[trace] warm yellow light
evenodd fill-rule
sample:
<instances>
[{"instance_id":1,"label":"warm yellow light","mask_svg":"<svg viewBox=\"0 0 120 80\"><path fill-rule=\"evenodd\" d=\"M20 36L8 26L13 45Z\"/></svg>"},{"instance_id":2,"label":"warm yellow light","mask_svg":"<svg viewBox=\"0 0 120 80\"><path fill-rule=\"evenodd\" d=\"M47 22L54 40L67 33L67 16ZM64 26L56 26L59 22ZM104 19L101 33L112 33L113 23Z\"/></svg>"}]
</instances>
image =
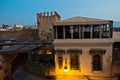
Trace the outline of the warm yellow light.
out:
<instances>
[{"instance_id":1,"label":"warm yellow light","mask_svg":"<svg viewBox=\"0 0 120 80\"><path fill-rule=\"evenodd\" d=\"M68 71L67 66L65 64L64 71L66 73Z\"/></svg>"},{"instance_id":2,"label":"warm yellow light","mask_svg":"<svg viewBox=\"0 0 120 80\"><path fill-rule=\"evenodd\" d=\"M47 49L47 54L52 54L52 52L48 50Z\"/></svg>"}]
</instances>

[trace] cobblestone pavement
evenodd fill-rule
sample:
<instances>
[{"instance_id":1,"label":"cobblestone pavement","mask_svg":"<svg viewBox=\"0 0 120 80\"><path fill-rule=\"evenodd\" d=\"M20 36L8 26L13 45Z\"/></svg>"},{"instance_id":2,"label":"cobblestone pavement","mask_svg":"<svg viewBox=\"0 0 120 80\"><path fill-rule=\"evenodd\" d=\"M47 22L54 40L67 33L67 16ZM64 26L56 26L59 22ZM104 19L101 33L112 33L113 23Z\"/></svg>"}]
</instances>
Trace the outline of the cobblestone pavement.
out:
<instances>
[{"instance_id":1,"label":"cobblestone pavement","mask_svg":"<svg viewBox=\"0 0 120 80\"><path fill-rule=\"evenodd\" d=\"M16 80L51 80L53 79L49 79L41 78L41 77L31 73L26 72L23 66L22 66L18 68L13 75L13 78Z\"/></svg>"}]
</instances>

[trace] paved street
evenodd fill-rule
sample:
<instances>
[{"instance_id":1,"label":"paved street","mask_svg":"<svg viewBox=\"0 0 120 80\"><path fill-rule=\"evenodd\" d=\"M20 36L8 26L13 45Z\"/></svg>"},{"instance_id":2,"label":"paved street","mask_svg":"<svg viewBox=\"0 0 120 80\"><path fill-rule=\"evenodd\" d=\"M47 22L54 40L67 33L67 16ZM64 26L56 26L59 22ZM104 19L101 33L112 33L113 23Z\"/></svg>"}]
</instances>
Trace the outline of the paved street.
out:
<instances>
[{"instance_id":1,"label":"paved street","mask_svg":"<svg viewBox=\"0 0 120 80\"><path fill-rule=\"evenodd\" d=\"M26 72L23 66L19 68L18 68L14 74L13 75L14 79L17 80L53 80L51 79L46 79L42 78L39 76L35 75L31 73Z\"/></svg>"}]
</instances>

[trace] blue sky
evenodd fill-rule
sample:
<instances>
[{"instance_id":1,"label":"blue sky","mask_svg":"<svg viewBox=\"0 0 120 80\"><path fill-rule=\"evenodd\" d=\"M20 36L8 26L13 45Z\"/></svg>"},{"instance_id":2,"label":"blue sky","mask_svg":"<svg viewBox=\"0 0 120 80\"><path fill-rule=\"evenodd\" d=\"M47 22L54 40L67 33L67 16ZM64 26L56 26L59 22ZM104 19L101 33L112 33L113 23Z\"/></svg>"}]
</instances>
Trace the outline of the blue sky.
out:
<instances>
[{"instance_id":1,"label":"blue sky","mask_svg":"<svg viewBox=\"0 0 120 80\"><path fill-rule=\"evenodd\" d=\"M120 21L120 0L0 0L0 27L3 24L7 24L11 25L15 24L32 25L36 23L36 13L41 12L47 12L56 11L60 14L62 19L68 18L76 16L82 16L96 18L104 19L108 19L116 21Z\"/></svg>"}]
</instances>

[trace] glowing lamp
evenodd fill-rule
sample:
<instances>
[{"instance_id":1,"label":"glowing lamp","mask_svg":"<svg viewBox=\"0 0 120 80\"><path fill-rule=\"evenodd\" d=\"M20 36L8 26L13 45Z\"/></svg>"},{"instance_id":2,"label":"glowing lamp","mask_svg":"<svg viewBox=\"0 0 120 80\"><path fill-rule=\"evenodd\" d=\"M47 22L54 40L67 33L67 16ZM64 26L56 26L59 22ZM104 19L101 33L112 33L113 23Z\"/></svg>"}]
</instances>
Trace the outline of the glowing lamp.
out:
<instances>
[{"instance_id":1,"label":"glowing lamp","mask_svg":"<svg viewBox=\"0 0 120 80\"><path fill-rule=\"evenodd\" d=\"M52 54L52 52L48 50L47 49L47 54Z\"/></svg>"},{"instance_id":2,"label":"glowing lamp","mask_svg":"<svg viewBox=\"0 0 120 80\"><path fill-rule=\"evenodd\" d=\"M65 64L64 71L65 72L69 71L68 70L67 66Z\"/></svg>"}]
</instances>

